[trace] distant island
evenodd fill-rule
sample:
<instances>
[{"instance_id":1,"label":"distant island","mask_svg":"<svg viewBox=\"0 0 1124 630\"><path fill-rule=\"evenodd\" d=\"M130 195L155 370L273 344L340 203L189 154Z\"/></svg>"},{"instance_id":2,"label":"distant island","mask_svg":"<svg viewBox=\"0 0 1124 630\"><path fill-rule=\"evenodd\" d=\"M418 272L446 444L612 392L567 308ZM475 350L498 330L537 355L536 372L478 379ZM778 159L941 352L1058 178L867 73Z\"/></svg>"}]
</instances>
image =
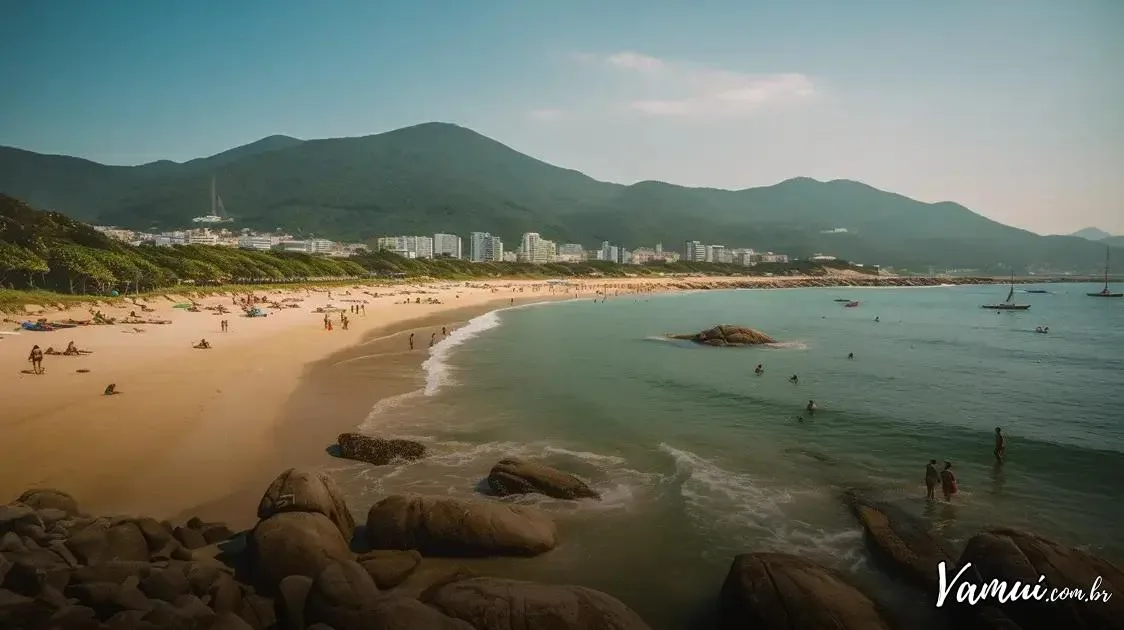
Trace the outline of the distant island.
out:
<instances>
[{"instance_id":1,"label":"distant island","mask_svg":"<svg viewBox=\"0 0 1124 630\"><path fill-rule=\"evenodd\" d=\"M770 186L735 191L685 187L654 181L623 185L597 181L579 172L546 164L463 127L444 123L427 123L367 137L311 140L274 136L212 156L181 163L163 161L137 166L108 166L81 159L0 147L0 192L88 223L151 231L191 227L192 219L211 212L211 181L216 182L233 226L265 231L281 227L288 232L331 239L366 240L386 235L489 232L511 242L528 232L546 232L562 243L681 243L692 240L781 252L803 259L822 252L838 258L920 272L957 269L979 274L1094 272L1102 265L1104 244L1073 236L1042 236L994 222L954 202L924 203L853 181L795 178Z\"/></svg>"}]
</instances>

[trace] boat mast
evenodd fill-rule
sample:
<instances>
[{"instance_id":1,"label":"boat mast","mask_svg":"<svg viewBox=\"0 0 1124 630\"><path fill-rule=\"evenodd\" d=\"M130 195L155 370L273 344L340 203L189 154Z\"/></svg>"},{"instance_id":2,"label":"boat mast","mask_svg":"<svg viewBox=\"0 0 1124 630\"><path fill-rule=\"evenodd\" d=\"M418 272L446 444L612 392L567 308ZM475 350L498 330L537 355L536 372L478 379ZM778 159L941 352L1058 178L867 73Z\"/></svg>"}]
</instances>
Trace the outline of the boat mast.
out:
<instances>
[{"instance_id":1,"label":"boat mast","mask_svg":"<svg viewBox=\"0 0 1124 630\"><path fill-rule=\"evenodd\" d=\"M1108 283L1109 261L1110 251L1111 247L1106 244L1106 259L1104 273L1104 288L1106 293L1108 290Z\"/></svg>"}]
</instances>

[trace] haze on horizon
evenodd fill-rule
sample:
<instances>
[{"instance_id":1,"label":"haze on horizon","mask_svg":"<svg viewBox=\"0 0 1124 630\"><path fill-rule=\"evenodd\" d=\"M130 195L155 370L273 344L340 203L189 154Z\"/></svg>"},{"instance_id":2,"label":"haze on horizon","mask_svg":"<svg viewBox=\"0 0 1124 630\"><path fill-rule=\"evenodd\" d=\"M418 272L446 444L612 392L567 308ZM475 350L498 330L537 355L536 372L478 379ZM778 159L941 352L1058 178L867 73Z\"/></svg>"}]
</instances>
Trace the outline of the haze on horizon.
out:
<instances>
[{"instance_id":1,"label":"haze on horizon","mask_svg":"<svg viewBox=\"0 0 1124 630\"><path fill-rule=\"evenodd\" d=\"M995 220L1041 233L1067 233L1089 226L1124 235L1124 36L1124 4L1118 1L960 0L934 4L800 0L788 3L713 0L703 10L678 1L660 5L624 0L609 5L582 0L560 3L422 1L417 3L344 0L321 6L289 0L116 2L0 0L0 72L7 90L0 102L0 144L114 164L138 164L164 159L183 161L220 152L277 133L304 139L367 135L429 121L456 122L542 160L608 181L626 183L647 180L735 189L767 185L797 176L855 180L925 201L953 200Z\"/></svg>"}]
</instances>

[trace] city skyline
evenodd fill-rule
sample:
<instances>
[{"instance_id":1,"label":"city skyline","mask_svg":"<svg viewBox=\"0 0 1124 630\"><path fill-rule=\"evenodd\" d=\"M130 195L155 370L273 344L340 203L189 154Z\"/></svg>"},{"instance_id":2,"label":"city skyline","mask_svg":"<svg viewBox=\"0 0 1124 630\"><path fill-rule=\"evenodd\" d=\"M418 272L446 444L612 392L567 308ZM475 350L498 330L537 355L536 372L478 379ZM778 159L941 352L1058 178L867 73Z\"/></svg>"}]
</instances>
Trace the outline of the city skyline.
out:
<instances>
[{"instance_id":1,"label":"city skyline","mask_svg":"<svg viewBox=\"0 0 1124 630\"><path fill-rule=\"evenodd\" d=\"M564 6L530 5L503 0L476 7L437 0L425 6L337 2L330 11L293 2L147 3L130 0L103 6L73 1L7 4L8 35L0 41L0 60L12 92L0 106L0 143L39 152L72 155L110 164L193 159L279 133L306 139L368 135L432 120L462 124L534 157L614 183L659 180L681 185L738 189L772 184L795 176L855 180L924 201L954 200L994 220L1042 233L1069 233L1088 225L1123 234L1124 123L1115 106L1124 96L1123 4L1104 0L1069 5L1041 0L906 6L885 0L846 10L824 0L778 5L721 2L705 11L624 1L608 8L581 2Z\"/></svg>"}]
</instances>

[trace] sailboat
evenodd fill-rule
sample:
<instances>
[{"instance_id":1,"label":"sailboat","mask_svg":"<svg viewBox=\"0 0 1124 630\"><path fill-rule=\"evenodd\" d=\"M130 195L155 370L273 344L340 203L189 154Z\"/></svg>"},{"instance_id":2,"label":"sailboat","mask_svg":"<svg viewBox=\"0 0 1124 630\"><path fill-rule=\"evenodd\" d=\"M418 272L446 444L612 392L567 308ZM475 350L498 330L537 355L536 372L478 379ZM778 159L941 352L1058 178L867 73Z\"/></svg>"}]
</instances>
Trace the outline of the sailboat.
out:
<instances>
[{"instance_id":1,"label":"sailboat","mask_svg":"<svg viewBox=\"0 0 1124 630\"><path fill-rule=\"evenodd\" d=\"M191 220L196 223L221 223L233 221L232 219L223 216L224 208L222 200L217 192L215 178L212 176L211 187L211 211L209 215L196 217Z\"/></svg>"},{"instance_id":2,"label":"sailboat","mask_svg":"<svg viewBox=\"0 0 1124 630\"><path fill-rule=\"evenodd\" d=\"M1108 280L1110 246L1106 246L1106 253L1104 277L1104 286L1102 291L1094 293L1087 293L1088 296L1095 297L1111 297L1115 298L1124 297L1124 293L1110 291Z\"/></svg>"},{"instance_id":3,"label":"sailboat","mask_svg":"<svg viewBox=\"0 0 1124 630\"><path fill-rule=\"evenodd\" d=\"M1003 310L1027 310L1030 308L1030 304L1024 305L1015 304L1013 300L1014 292L1013 272L1011 278L1010 290L1004 302L1000 304L988 305L982 305L981 308L1000 311Z\"/></svg>"}]
</instances>

